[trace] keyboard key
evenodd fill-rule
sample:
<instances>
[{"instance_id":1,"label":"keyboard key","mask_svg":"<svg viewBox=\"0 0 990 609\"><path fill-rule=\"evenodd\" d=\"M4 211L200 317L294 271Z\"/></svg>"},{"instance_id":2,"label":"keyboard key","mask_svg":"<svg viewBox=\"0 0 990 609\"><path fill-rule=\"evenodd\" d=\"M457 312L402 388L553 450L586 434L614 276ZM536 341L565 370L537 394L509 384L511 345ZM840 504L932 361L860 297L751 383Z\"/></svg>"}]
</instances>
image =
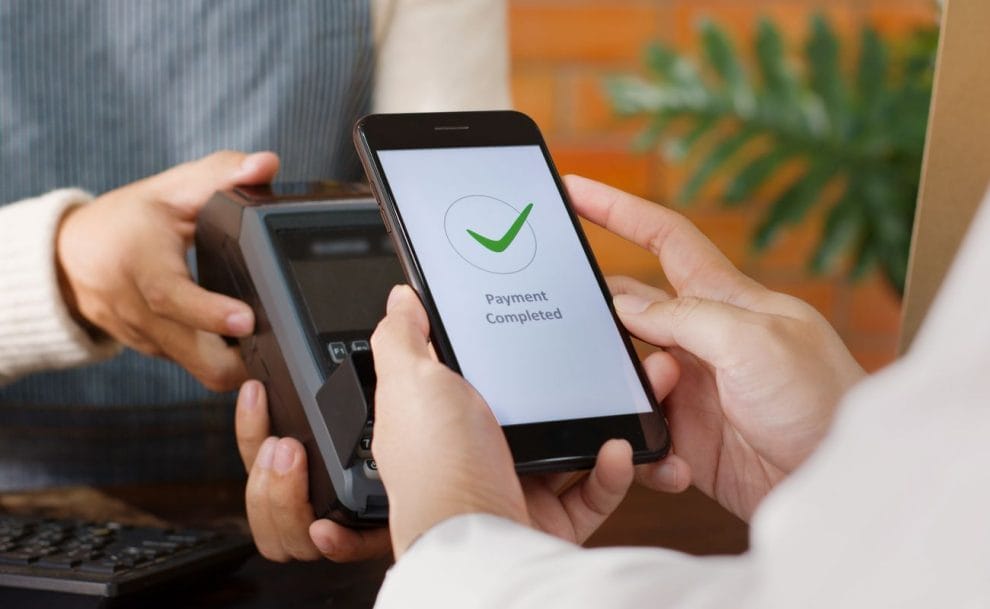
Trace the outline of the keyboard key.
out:
<instances>
[{"instance_id":1,"label":"keyboard key","mask_svg":"<svg viewBox=\"0 0 990 609\"><path fill-rule=\"evenodd\" d=\"M31 553L17 550L0 553L0 564L21 565L27 565L36 561L40 557Z\"/></svg>"},{"instance_id":2,"label":"keyboard key","mask_svg":"<svg viewBox=\"0 0 990 609\"><path fill-rule=\"evenodd\" d=\"M104 560L91 561L82 563L79 567L81 571L108 575L125 570L125 567L121 565L117 562L112 560L102 559Z\"/></svg>"},{"instance_id":3,"label":"keyboard key","mask_svg":"<svg viewBox=\"0 0 990 609\"><path fill-rule=\"evenodd\" d=\"M65 554L53 554L53 555L42 558L36 563L38 567L47 568L59 568L66 569L76 567L84 561L80 556Z\"/></svg>"}]
</instances>

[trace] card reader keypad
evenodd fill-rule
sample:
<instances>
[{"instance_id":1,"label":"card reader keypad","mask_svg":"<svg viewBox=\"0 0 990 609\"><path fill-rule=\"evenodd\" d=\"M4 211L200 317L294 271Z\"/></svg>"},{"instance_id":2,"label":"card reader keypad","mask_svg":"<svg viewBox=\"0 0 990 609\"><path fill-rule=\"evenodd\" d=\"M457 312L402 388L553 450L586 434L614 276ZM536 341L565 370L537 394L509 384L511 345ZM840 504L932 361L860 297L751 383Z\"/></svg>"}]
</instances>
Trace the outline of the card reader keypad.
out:
<instances>
[{"instance_id":1,"label":"card reader keypad","mask_svg":"<svg viewBox=\"0 0 990 609\"><path fill-rule=\"evenodd\" d=\"M371 450L373 426L373 414L369 412L369 418L356 448L354 465L360 465L363 475L367 478L373 480L380 480L380 475ZM325 341L327 355L334 364L333 368L342 363L353 353L370 351L370 341L363 338L352 339L345 336L338 340L329 340Z\"/></svg>"},{"instance_id":2,"label":"card reader keypad","mask_svg":"<svg viewBox=\"0 0 990 609\"><path fill-rule=\"evenodd\" d=\"M348 355L346 343L339 341L329 342L327 348L331 359L335 364L339 364L345 361Z\"/></svg>"}]
</instances>

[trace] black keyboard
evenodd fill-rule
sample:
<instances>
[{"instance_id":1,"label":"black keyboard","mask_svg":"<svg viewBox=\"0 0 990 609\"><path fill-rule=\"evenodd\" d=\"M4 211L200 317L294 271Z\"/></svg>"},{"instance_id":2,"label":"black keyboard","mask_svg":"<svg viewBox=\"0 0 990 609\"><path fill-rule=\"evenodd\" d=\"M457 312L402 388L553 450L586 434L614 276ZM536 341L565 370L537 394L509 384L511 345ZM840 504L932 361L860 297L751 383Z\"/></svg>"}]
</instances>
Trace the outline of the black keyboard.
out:
<instances>
[{"instance_id":1,"label":"black keyboard","mask_svg":"<svg viewBox=\"0 0 990 609\"><path fill-rule=\"evenodd\" d=\"M255 552L250 538L202 530L128 526L113 522L96 522L22 517L0 514L0 586L109 597L120 596L145 590L156 585L194 578L235 568Z\"/></svg>"}]
</instances>

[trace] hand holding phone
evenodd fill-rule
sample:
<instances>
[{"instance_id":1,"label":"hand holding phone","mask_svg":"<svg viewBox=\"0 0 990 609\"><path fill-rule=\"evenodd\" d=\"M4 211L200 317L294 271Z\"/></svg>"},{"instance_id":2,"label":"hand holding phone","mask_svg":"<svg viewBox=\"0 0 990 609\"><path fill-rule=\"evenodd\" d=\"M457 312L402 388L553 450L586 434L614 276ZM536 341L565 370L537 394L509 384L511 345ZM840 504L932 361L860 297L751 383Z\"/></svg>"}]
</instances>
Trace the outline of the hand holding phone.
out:
<instances>
[{"instance_id":1,"label":"hand holding phone","mask_svg":"<svg viewBox=\"0 0 990 609\"><path fill-rule=\"evenodd\" d=\"M620 327L606 287L535 123L516 111L436 114L371 115L355 126L355 141L409 282L418 293L429 317L432 343L441 361L469 381L488 404L504 431L518 471L546 471L591 467L601 446L611 437L629 441L636 463L657 460L669 450L669 432L627 336Z\"/></svg>"},{"instance_id":2,"label":"hand holding phone","mask_svg":"<svg viewBox=\"0 0 990 609\"><path fill-rule=\"evenodd\" d=\"M374 448L393 509L390 514L390 532L395 555L398 559L414 540L438 524L457 515L479 513L491 514L531 526L574 543L583 543L622 502L634 477L630 447L625 441L611 440L600 449L593 471L577 480L569 473L516 476L509 448L490 409L476 391L461 377L435 360L429 348L428 319L419 299L408 286L396 286L389 299L388 313L373 335L378 375L377 423ZM424 485L424 472L429 472L429 483Z\"/></svg>"}]
</instances>

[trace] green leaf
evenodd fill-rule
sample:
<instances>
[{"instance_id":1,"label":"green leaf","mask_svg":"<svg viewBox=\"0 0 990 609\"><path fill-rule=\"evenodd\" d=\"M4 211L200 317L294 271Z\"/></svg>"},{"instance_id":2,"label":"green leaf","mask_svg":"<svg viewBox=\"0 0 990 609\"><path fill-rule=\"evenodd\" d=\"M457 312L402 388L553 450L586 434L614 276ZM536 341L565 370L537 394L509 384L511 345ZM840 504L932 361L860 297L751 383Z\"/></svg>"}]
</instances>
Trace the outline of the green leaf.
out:
<instances>
[{"instance_id":1,"label":"green leaf","mask_svg":"<svg viewBox=\"0 0 990 609\"><path fill-rule=\"evenodd\" d=\"M719 169L740 151L744 145L752 139L756 132L748 127L741 130L717 143L704 160L695 171L684 187L678 198L681 205L695 199L700 191Z\"/></svg>"},{"instance_id":2,"label":"green leaf","mask_svg":"<svg viewBox=\"0 0 990 609\"><path fill-rule=\"evenodd\" d=\"M864 27L861 38L861 47L857 77L857 89L864 114L868 120L878 118L882 108L881 104L885 87L888 71L888 60L886 47L875 30L870 27Z\"/></svg>"},{"instance_id":3,"label":"green leaf","mask_svg":"<svg viewBox=\"0 0 990 609\"><path fill-rule=\"evenodd\" d=\"M642 153L655 149L659 143L660 138L674 117L671 113L662 113L654 116L644 132L637 135L634 140L632 145L634 151Z\"/></svg>"},{"instance_id":4,"label":"green leaf","mask_svg":"<svg viewBox=\"0 0 990 609\"><path fill-rule=\"evenodd\" d=\"M784 105L795 104L798 96L799 83L793 71L787 64L784 42L780 32L770 20L764 18L759 22L756 41L756 55L757 61L767 94L773 98L775 102Z\"/></svg>"},{"instance_id":5,"label":"green leaf","mask_svg":"<svg viewBox=\"0 0 990 609\"><path fill-rule=\"evenodd\" d=\"M732 175L723 194L727 206L748 202L790 159L808 159L806 173L779 196L764 213L753 239L755 247L764 248L782 228L802 220L820 200L828 184L840 171L850 186L828 213L816 251L808 262L810 269L825 271L842 255L850 254L854 263L848 275L859 275L879 266L894 287L903 284L932 86L938 34L935 27L898 39L884 39L869 27L860 31L859 54L849 66L843 66L840 38L825 16L814 16L801 56L792 56L780 29L767 19L759 23L753 49L757 74L751 74L723 28L709 22L700 29L701 57L694 57L660 44L646 49L647 76L610 80L607 87L614 107L625 114L650 116L650 126L636 139L637 150L654 149L671 131L671 121L688 126L666 151L676 158L705 146L679 199L695 199L702 188L746 153L747 143L756 138L772 147L757 158L747 158L743 167ZM712 134L724 124L737 129L731 136Z\"/></svg>"},{"instance_id":6,"label":"green leaf","mask_svg":"<svg viewBox=\"0 0 990 609\"><path fill-rule=\"evenodd\" d=\"M685 157L698 142L703 137L713 129L719 122L716 117L708 116L703 116L697 122L692 130L683 137L672 140L665 149L669 157L675 160L679 160Z\"/></svg>"},{"instance_id":7,"label":"green leaf","mask_svg":"<svg viewBox=\"0 0 990 609\"><path fill-rule=\"evenodd\" d=\"M776 148L752 161L737 174L727 187L723 197L726 205L736 205L750 200L755 192L763 185L782 164L792 156L790 151L778 144Z\"/></svg>"},{"instance_id":8,"label":"green leaf","mask_svg":"<svg viewBox=\"0 0 990 609\"><path fill-rule=\"evenodd\" d=\"M661 82L689 89L704 89L703 83L696 67L691 61L681 56L672 48L659 44L653 44L646 49L646 65L650 72L658 76Z\"/></svg>"},{"instance_id":9,"label":"green leaf","mask_svg":"<svg viewBox=\"0 0 990 609\"><path fill-rule=\"evenodd\" d=\"M854 242L856 237L863 233L864 225L864 218L858 203L854 188L850 187L836 205L832 208L827 216L823 234L816 250L810 263L810 268L814 273L821 274L830 270L837 256Z\"/></svg>"},{"instance_id":10,"label":"green leaf","mask_svg":"<svg viewBox=\"0 0 990 609\"><path fill-rule=\"evenodd\" d=\"M754 245L758 252L766 249L783 227L799 222L805 217L809 209L817 202L825 187L836 174L837 168L835 161L827 158L814 162L807 172L780 196L772 205L767 216L758 228L754 237Z\"/></svg>"},{"instance_id":11,"label":"green leaf","mask_svg":"<svg viewBox=\"0 0 990 609\"><path fill-rule=\"evenodd\" d=\"M702 42L706 58L708 63L725 84L728 96L734 107L745 110L751 108L753 101L753 92L751 88L745 71L737 58L738 54L726 33L714 22L706 20L701 27Z\"/></svg>"},{"instance_id":12,"label":"green leaf","mask_svg":"<svg viewBox=\"0 0 990 609\"><path fill-rule=\"evenodd\" d=\"M645 53L646 57L645 62L648 69L664 79L671 79L675 66L681 59L677 52L671 48L660 44L653 44L648 46Z\"/></svg>"},{"instance_id":13,"label":"green leaf","mask_svg":"<svg viewBox=\"0 0 990 609\"><path fill-rule=\"evenodd\" d=\"M848 126L848 96L841 72L838 37L824 16L819 14L812 17L812 34L806 46L806 54L810 69L810 85L813 92L821 99L830 122L832 135L840 139L845 136Z\"/></svg>"},{"instance_id":14,"label":"green leaf","mask_svg":"<svg viewBox=\"0 0 990 609\"><path fill-rule=\"evenodd\" d=\"M878 258L875 247L875 243L870 232L865 231L854 253L854 265L850 273L850 279L857 281L864 277L875 268Z\"/></svg>"}]
</instances>

